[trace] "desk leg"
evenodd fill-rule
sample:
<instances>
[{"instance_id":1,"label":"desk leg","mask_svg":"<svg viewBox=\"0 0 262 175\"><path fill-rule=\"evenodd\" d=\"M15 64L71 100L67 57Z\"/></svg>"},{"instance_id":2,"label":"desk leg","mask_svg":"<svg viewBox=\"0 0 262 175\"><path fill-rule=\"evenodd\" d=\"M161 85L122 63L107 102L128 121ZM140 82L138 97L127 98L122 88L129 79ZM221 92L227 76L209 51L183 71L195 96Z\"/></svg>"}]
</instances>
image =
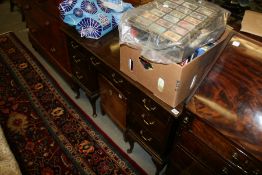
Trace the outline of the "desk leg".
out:
<instances>
[{"instance_id":1,"label":"desk leg","mask_svg":"<svg viewBox=\"0 0 262 175\"><path fill-rule=\"evenodd\" d=\"M86 94L86 95L90 102L92 107L93 113L93 115L92 115L94 118L97 117L96 108L96 101L98 97L99 96L91 97Z\"/></svg>"}]
</instances>

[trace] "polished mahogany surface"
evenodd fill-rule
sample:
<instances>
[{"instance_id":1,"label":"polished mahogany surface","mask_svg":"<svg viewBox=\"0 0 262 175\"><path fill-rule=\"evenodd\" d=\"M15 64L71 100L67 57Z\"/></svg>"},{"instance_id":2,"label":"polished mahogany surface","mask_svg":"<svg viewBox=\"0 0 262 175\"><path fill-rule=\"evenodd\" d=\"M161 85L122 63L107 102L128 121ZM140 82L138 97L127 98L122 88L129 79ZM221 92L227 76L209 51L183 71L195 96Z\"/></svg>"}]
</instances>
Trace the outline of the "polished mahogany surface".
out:
<instances>
[{"instance_id":1,"label":"polished mahogany surface","mask_svg":"<svg viewBox=\"0 0 262 175\"><path fill-rule=\"evenodd\" d=\"M211 71L207 76L187 106L188 109L206 121L212 126L228 138L260 160L262 160L262 43L258 42L238 33L233 36Z\"/></svg>"}]
</instances>

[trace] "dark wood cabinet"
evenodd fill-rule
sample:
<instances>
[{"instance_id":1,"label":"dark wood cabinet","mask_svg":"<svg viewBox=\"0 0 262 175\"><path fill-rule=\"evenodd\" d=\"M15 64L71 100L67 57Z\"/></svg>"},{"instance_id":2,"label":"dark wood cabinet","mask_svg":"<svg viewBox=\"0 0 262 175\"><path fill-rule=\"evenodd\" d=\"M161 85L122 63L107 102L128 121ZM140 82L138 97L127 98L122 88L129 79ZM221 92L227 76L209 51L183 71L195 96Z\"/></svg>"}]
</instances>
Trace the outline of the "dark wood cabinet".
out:
<instances>
[{"instance_id":1,"label":"dark wood cabinet","mask_svg":"<svg viewBox=\"0 0 262 175\"><path fill-rule=\"evenodd\" d=\"M198 174L199 167L205 167L209 174L262 174L262 126L260 121L262 112L262 100L261 96L262 80L262 64L261 60L262 56L262 43L258 42L236 32L229 42L216 63L187 105L185 110L182 115L181 130L178 137L176 138L167 168L167 174ZM180 159L184 156L185 160Z\"/></svg>"},{"instance_id":2,"label":"dark wood cabinet","mask_svg":"<svg viewBox=\"0 0 262 175\"><path fill-rule=\"evenodd\" d=\"M26 24L29 30L28 36L30 41L32 45L43 57L45 59L51 63L55 68L55 69L59 71L66 80L70 81L71 73L71 65L69 61L65 37L63 33L60 30L61 25L63 25L63 21L60 18L59 9L58 11L59 0L53 1L48 1L38 0L34 1L28 0L23 0L22 4L22 8L25 15Z\"/></svg>"}]
</instances>

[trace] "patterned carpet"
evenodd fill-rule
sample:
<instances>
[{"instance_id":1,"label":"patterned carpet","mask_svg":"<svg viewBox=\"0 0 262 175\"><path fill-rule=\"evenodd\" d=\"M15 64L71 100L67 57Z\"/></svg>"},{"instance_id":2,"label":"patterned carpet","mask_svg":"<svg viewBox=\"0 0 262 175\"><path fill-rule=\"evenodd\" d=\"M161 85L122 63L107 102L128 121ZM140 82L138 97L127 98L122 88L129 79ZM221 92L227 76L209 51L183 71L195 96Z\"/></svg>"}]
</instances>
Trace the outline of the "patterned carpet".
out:
<instances>
[{"instance_id":1,"label":"patterned carpet","mask_svg":"<svg viewBox=\"0 0 262 175\"><path fill-rule=\"evenodd\" d=\"M145 172L123 152L119 149L103 131L97 127L87 115L77 107L33 56L17 38L13 32L0 35L0 121L6 137L23 173L23 174L42 175L49 175L58 174L63 175L94 174L113 175L138 174L145 174Z\"/></svg>"}]
</instances>

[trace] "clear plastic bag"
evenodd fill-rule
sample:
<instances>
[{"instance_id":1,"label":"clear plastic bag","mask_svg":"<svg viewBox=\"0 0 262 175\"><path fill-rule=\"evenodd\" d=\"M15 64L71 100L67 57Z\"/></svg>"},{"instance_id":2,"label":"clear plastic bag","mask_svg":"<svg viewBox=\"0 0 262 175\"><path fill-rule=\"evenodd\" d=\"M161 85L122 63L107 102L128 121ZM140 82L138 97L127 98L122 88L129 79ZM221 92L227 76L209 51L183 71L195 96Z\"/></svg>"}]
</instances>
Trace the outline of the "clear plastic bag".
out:
<instances>
[{"instance_id":1,"label":"clear plastic bag","mask_svg":"<svg viewBox=\"0 0 262 175\"><path fill-rule=\"evenodd\" d=\"M193 0L156 0L128 11L122 16L119 27L120 43L130 44L134 47L139 47L142 51L142 55L149 60L154 62L166 64L179 63L190 56L197 48L208 43L213 42L219 38L225 29L230 12L210 2Z\"/></svg>"}]
</instances>

